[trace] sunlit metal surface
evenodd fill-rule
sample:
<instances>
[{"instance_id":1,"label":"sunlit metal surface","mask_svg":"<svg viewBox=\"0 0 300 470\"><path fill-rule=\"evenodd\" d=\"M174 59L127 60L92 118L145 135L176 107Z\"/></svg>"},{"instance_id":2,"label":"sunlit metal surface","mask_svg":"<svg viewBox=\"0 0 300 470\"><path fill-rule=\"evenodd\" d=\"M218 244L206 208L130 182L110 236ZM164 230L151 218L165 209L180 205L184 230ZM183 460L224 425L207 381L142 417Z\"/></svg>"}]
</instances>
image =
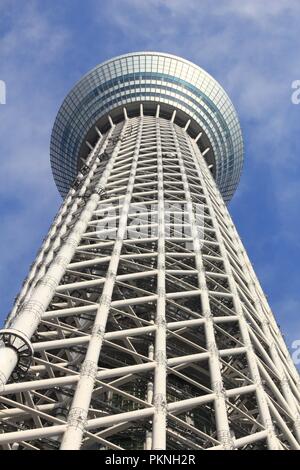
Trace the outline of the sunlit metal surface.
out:
<instances>
[{"instance_id":1,"label":"sunlit metal surface","mask_svg":"<svg viewBox=\"0 0 300 470\"><path fill-rule=\"evenodd\" d=\"M209 131L193 121L193 116L184 122L182 111L160 102L153 104L146 100L142 103L119 104L90 131L86 146L80 149L70 146L68 152L73 166L79 150L81 160L72 168L76 175L6 322L5 328L0 331L0 447L4 449L192 449L300 449L300 389L299 376L218 188L218 172L214 173L213 164L223 165L228 155L212 150ZM64 170L65 161L61 160L55 171L62 174L62 193L70 184ZM73 129L85 139L84 124L71 113ZM103 70L115 63L129 60L127 56L102 66ZM74 107L83 101L81 96L72 95ZM170 72L173 58L167 67Z\"/></svg>"},{"instance_id":2,"label":"sunlit metal surface","mask_svg":"<svg viewBox=\"0 0 300 470\"><path fill-rule=\"evenodd\" d=\"M98 121L116 108L140 102L159 103L182 113L181 119L192 120L190 128L199 126L207 136L211 144L211 149L214 153L216 161L215 171L217 184L226 202L230 199L238 184L243 162L243 148L240 127L234 108L226 93L216 80L198 66L179 57L167 54L153 52L142 52L129 54L115 58L97 66L82 78L74 87L63 102L54 125L51 142L51 161L54 177L59 191L65 196L77 171L77 164L81 146L85 141L85 137Z\"/></svg>"}]
</instances>

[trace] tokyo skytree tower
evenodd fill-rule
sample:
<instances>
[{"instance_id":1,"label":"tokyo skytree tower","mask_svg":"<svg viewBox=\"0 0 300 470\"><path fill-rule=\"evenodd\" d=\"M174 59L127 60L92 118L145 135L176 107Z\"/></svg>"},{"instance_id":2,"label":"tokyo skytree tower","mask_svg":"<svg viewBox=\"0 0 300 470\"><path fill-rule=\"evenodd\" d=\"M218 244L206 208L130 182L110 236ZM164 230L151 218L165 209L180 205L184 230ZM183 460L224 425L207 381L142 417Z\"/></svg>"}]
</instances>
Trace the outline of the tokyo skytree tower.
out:
<instances>
[{"instance_id":1,"label":"tokyo skytree tower","mask_svg":"<svg viewBox=\"0 0 300 470\"><path fill-rule=\"evenodd\" d=\"M189 61L164 53L142 52L120 56L95 67L78 82L66 97L57 115L51 138L51 162L54 178L63 202L22 287L0 336L0 449L194 450L201 449L300 449L300 383L298 374L226 206L237 186L242 168L243 150L241 131L235 110L225 91L209 74Z\"/></svg>"}]
</instances>

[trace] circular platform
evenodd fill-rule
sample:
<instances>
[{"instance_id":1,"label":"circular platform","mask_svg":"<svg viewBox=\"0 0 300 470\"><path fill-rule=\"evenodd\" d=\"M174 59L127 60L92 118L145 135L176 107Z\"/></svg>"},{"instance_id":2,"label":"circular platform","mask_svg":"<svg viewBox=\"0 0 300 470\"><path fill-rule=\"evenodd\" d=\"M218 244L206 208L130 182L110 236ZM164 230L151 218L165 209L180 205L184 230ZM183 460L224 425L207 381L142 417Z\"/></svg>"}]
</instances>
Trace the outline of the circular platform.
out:
<instances>
[{"instance_id":1,"label":"circular platform","mask_svg":"<svg viewBox=\"0 0 300 470\"><path fill-rule=\"evenodd\" d=\"M152 114L160 103L160 117L170 118L176 109L175 123L184 127L190 119L187 131L194 138L202 131L202 136L197 142L201 150L210 148L205 157L212 166L213 174L225 201L230 200L239 182L243 161L243 147L241 131L236 112L227 94L214 78L198 66L184 59L169 54L153 52L136 52L117 57L97 66L85 75L73 88L65 99L57 115L52 132L50 151L51 164L54 178L61 195L65 196L78 171L78 162L90 151L86 143L87 139L92 145L97 135L95 125L104 133L109 127L109 114L115 123L123 119L123 107L127 108L129 117L139 112L140 103L143 103L144 113Z\"/></svg>"}]
</instances>

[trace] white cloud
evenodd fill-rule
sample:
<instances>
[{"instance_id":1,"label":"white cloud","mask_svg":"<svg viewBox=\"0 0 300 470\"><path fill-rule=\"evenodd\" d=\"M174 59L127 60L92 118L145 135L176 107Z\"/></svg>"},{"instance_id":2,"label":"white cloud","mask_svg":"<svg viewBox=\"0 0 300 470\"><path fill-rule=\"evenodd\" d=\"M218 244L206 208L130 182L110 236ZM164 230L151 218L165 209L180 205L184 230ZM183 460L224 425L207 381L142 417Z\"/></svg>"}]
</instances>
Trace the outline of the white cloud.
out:
<instances>
[{"instance_id":1,"label":"white cloud","mask_svg":"<svg viewBox=\"0 0 300 470\"><path fill-rule=\"evenodd\" d=\"M26 268L21 260L33 257L39 246L47 228L59 205L60 199L52 179L49 158L49 142L51 130L57 108L57 100L55 84L57 78L51 67L63 54L68 44L69 35L65 28L58 27L37 2L31 1L24 2L20 10L19 2L2 2L0 9L5 26L0 46L1 79L5 80L7 88L7 104L0 107L0 199L2 207L2 223L0 235L0 256L1 260L0 281L2 290L8 285L16 284L12 288L18 290L20 283L11 277L16 275L13 268L18 264L19 268L17 276L25 275L28 269L28 262ZM52 87L47 87L47 80L52 80Z\"/></svg>"},{"instance_id":2,"label":"white cloud","mask_svg":"<svg viewBox=\"0 0 300 470\"><path fill-rule=\"evenodd\" d=\"M300 4L297 0L264 2L260 0L233 0L214 2L208 1L156 0L145 1L135 0L120 1L113 0L110 4L113 8L112 23L116 22L126 37L130 38L132 34L132 15L137 15L143 26L134 31L136 39L140 39L143 48L153 50L158 45L160 50L165 50L189 58L213 74L227 90L235 105L244 125L251 127L246 148L247 157L256 162L258 172L261 164L267 165L275 204L282 215L286 214L288 201L281 196L282 188L289 187L290 175L284 169L297 167L298 155L292 148L297 140L299 133L298 119L291 117L291 107L290 98L292 81L300 76L300 67L296 45L298 38L298 23Z\"/></svg>"},{"instance_id":3,"label":"white cloud","mask_svg":"<svg viewBox=\"0 0 300 470\"><path fill-rule=\"evenodd\" d=\"M251 20L259 22L265 26L266 19L272 19L281 15L289 13L295 13L300 10L300 6L298 0L272 0L272 2L257 0L243 0L242 2L238 0L230 0L220 5L219 8L219 12L224 14L224 12L242 16Z\"/></svg>"},{"instance_id":4,"label":"white cloud","mask_svg":"<svg viewBox=\"0 0 300 470\"><path fill-rule=\"evenodd\" d=\"M87 2L86 8L90 10L90 21L85 27L101 28L105 22L106 29L114 28L115 36L107 35L108 41L97 45L97 34L91 46L91 55L101 48L107 56L119 54L125 45L130 50L162 50L186 57L206 69L225 87L238 111L243 126L247 127L246 158L251 159L252 171L259 173L262 165L267 166L268 176L266 190L270 191L280 219L277 236L296 241L298 230L295 221L296 206L299 196L296 174L299 169L298 154L293 147L299 135L299 120L295 119L295 109L290 102L290 86L292 81L300 77L300 66L297 48L300 2L296 1L229 0L214 2L210 0L119 0L101 1ZM7 105L0 108L0 147L1 151L0 198L21 206L17 220L5 222L5 228L0 237L1 260L5 269L12 255L5 248L12 240L15 252L21 258L32 246L31 241L36 235L37 221L45 214L50 217L56 210L59 199L51 177L49 161L49 136L57 108L58 98L56 87L63 80L60 74L54 75L52 67L70 46L72 32L61 27L55 16L55 8L51 14L43 8L44 3L32 1L22 2L7 0L0 0L0 23L6 21L0 51L3 78L7 83ZM242 213L245 198L253 196L253 184L244 172L235 201ZM78 37L74 49L81 43ZM5 138L13 132L14 138ZM87 34L83 28L82 38Z\"/></svg>"}]
</instances>

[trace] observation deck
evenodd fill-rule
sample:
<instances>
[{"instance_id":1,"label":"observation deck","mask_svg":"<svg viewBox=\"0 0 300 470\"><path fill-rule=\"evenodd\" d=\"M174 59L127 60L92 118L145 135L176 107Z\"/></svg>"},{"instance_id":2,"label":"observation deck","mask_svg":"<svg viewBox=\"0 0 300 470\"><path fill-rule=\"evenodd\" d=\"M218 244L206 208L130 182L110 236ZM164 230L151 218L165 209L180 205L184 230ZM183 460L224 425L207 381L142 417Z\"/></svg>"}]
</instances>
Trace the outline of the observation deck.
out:
<instances>
[{"instance_id":1,"label":"observation deck","mask_svg":"<svg viewBox=\"0 0 300 470\"><path fill-rule=\"evenodd\" d=\"M226 203L230 200L239 182L243 161L243 147L242 136L238 118L232 103L227 94L215 79L198 66L189 61L173 55L154 52L136 52L117 57L98 65L84 76L73 88L65 98L58 112L52 132L50 150L51 167L56 185L62 196L66 195L81 165L98 139L99 133L105 133L113 123L138 115L143 103L143 114L148 115L155 115L159 104L159 117L167 119L173 119L176 124L185 128L189 135L196 140L212 172L221 193Z\"/></svg>"}]
</instances>

